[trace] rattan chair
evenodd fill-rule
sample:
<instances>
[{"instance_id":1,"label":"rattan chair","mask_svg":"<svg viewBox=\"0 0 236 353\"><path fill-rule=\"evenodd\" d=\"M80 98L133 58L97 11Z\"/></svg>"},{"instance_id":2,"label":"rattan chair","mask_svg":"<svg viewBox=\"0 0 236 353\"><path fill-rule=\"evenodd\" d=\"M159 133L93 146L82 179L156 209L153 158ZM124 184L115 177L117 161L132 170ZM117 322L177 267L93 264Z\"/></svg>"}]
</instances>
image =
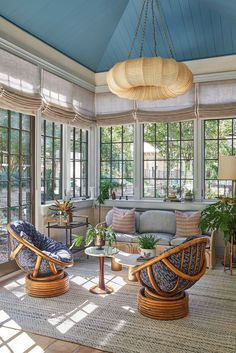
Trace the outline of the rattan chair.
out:
<instances>
[{"instance_id":1,"label":"rattan chair","mask_svg":"<svg viewBox=\"0 0 236 353\"><path fill-rule=\"evenodd\" d=\"M73 266L72 254L65 245L47 237L43 234L36 230L35 226L25 221L17 221L7 225L7 230L10 236L11 250L11 259L15 259L20 268L27 273L25 285L26 293L31 296L38 297L53 297L63 294L69 290L69 279L68 275L64 270L64 268Z\"/></svg>"},{"instance_id":2,"label":"rattan chair","mask_svg":"<svg viewBox=\"0 0 236 353\"><path fill-rule=\"evenodd\" d=\"M144 263L136 268L132 271L137 277L142 286L138 296L138 308L141 314L151 318L163 320L172 320L184 317L188 314L189 306L188 301L188 294L184 291L189 288L204 275L206 268L205 248L208 241L207 237L195 237L179 245Z\"/></svg>"}]
</instances>

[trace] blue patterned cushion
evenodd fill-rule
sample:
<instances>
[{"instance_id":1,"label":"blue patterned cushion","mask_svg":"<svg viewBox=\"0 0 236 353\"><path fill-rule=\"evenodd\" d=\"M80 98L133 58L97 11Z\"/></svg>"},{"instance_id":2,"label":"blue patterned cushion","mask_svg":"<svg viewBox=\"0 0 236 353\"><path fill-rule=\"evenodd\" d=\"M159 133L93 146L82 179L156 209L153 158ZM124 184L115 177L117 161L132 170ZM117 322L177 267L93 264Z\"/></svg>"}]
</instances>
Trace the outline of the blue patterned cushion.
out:
<instances>
[{"instance_id":1,"label":"blue patterned cushion","mask_svg":"<svg viewBox=\"0 0 236 353\"><path fill-rule=\"evenodd\" d=\"M59 260L63 262L70 262L72 259L72 255L65 245L61 243L47 237L43 234L36 230L35 226L25 221L17 221L11 224L12 229L19 235L37 248L53 258ZM33 251L28 248L24 247L16 256L16 260L19 265L22 269L28 273L32 273L34 269L37 256ZM52 274L49 265L48 261L43 259L40 266L39 272L39 276L47 276ZM18 246L19 242L14 238L12 240L12 246L13 250ZM60 270L60 266L56 265L56 269Z\"/></svg>"},{"instance_id":2,"label":"blue patterned cushion","mask_svg":"<svg viewBox=\"0 0 236 353\"><path fill-rule=\"evenodd\" d=\"M194 245L190 246L185 249L184 259L182 269L181 269L182 251L180 251L168 257L168 260L178 269L187 274L194 275L198 273L201 269L204 262L199 260L201 259L200 255L202 251L205 251L205 243L201 243ZM176 284L178 284L178 288L177 292L180 292L184 289L190 288L195 282L185 280L180 278L178 283L177 282L179 277L173 272L161 261L152 265L152 269L155 280L159 288L164 292L170 292L175 288ZM150 291L155 291L150 281L148 276L147 269L143 269L140 273L141 278L144 283ZM190 237L184 242L188 242L189 240L196 239L196 237ZM192 246L192 253L191 262L189 265L190 259L190 250ZM195 265L196 256L197 258L197 265ZM169 249L164 252L170 251Z\"/></svg>"}]
</instances>

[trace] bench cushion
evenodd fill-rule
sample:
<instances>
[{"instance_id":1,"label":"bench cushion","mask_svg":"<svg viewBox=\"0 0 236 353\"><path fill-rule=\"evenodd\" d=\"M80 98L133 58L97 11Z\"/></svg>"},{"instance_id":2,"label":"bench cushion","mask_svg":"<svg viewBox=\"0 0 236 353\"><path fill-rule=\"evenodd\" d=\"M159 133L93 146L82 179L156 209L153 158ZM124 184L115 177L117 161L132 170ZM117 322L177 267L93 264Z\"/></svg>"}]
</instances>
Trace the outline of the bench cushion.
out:
<instances>
[{"instance_id":1,"label":"bench cushion","mask_svg":"<svg viewBox=\"0 0 236 353\"><path fill-rule=\"evenodd\" d=\"M154 233L168 233L174 235L176 230L176 224L175 213L170 211L150 210L151 211L146 211L141 214L140 219L140 223L139 232L141 233L145 233L149 232Z\"/></svg>"}]
</instances>

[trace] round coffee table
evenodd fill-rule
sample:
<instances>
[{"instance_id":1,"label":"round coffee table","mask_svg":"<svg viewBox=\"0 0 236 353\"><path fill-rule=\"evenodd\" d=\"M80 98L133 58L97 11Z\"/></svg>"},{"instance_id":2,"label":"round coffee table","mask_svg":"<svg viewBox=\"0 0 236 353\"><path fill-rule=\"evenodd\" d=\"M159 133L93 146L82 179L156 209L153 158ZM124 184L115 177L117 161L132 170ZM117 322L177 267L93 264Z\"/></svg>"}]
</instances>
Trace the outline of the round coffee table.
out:
<instances>
[{"instance_id":1,"label":"round coffee table","mask_svg":"<svg viewBox=\"0 0 236 353\"><path fill-rule=\"evenodd\" d=\"M132 272L133 268L142 264L144 262L137 261L137 257L138 259L140 256L140 254L132 254L120 251L116 254L113 257L114 261L120 264L121 265L128 267L128 279L131 281L137 281L137 278L135 274L133 276Z\"/></svg>"},{"instance_id":2,"label":"round coffee table","mask_svg":"<svg viewBox=\"0 0 236 353\"><path fill-rule=\"evenodd\" d=\"M105 257L112 257L116 254L117 254L119 250L118 249L107 246L103 246L102 250L97 248L98 247L90 247L85 249L85 253L89 256L93 256L98 257L99 265L99 283L91 288L90 287L90 291L94 294L109 294L113 292L113 290L111 286L105 285L104 274L104 261Z\"/></svg>"}]
</instances>

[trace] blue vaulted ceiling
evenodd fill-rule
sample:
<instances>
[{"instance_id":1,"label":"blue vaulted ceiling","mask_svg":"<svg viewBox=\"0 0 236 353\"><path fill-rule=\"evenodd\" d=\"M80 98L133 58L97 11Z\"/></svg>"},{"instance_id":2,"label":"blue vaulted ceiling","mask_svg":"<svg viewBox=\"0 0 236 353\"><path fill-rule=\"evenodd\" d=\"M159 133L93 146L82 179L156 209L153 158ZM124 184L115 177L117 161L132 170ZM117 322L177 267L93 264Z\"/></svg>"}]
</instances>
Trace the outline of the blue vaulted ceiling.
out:
<instances>
[{"instance_id":1,"label":"blue vaulted ceiling","mask_svg":"<svg viewBox=\"0 0 236 353\"><path fill-rule=\"evenodd\" d=\"M142 5L144 0L21 0L0 0L0 13L4 18L71 58L95 72L107 71L116 62L127 59L128 54ZM173 46L176 59L182 61L236 54L236 0L159 0L162 10L164 20ZM163 36L163 32L159 28L157 38L158 55L165 57L170 56L167 44ZM147 27L147 35L144 46L144 56L154 56L153 51L151 21L149 21ZM139 56L138 46L136 47L133 56Z\"/></svg>"}]
</instances>

